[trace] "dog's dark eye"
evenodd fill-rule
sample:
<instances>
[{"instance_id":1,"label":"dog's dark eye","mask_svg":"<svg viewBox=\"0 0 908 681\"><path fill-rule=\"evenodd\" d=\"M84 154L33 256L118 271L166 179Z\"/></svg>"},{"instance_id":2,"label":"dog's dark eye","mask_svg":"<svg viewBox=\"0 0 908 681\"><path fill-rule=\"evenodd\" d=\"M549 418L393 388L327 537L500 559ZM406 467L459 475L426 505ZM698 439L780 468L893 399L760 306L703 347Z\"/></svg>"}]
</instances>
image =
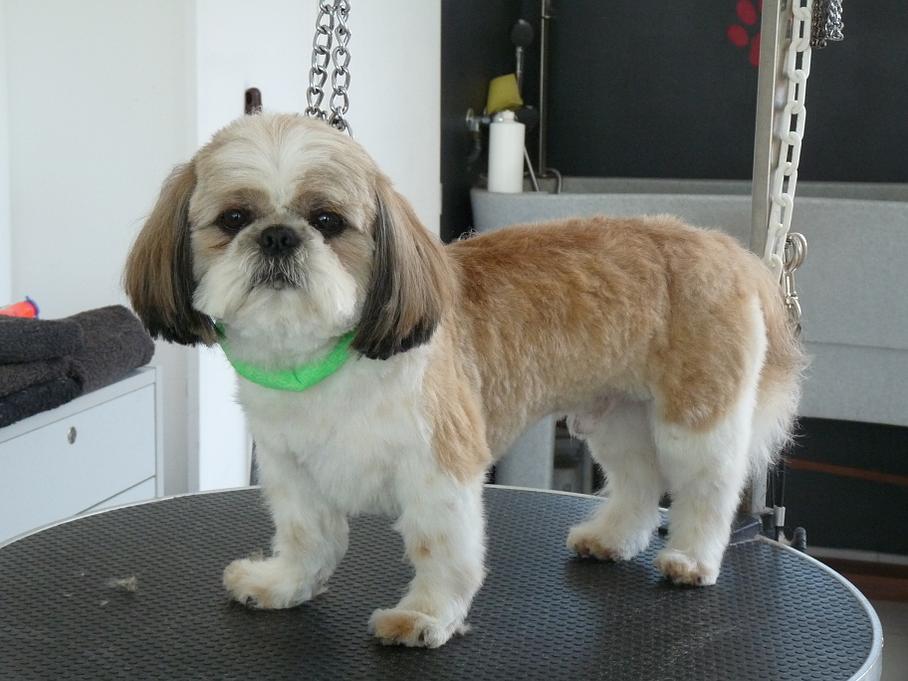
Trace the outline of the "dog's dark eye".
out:
<instances>
[{"instance_id":1,"label":"dog's dark eye","mask_svg":"<svg viewBox=\"0 0 908 681\"><path fill-rule=\"evenodd\" d=\"M327 238L337 235L346 228L346 222L343 217L336 213L329 211L320 210L311 214L309 220L311 225L320 232Z\"/></svg>"},{"instance_id":2,"label":"dog's dark eye","mask_svg":"<svg viewBox=\"0 0 908 681\"><path fill-rule=\"evenodd\" d=\"M225 211L218 216L216 223L219 227L229 231L238 231L252 222L252 217L249 211L237 208L233 208Z\"/></svg>"}]
</instances>

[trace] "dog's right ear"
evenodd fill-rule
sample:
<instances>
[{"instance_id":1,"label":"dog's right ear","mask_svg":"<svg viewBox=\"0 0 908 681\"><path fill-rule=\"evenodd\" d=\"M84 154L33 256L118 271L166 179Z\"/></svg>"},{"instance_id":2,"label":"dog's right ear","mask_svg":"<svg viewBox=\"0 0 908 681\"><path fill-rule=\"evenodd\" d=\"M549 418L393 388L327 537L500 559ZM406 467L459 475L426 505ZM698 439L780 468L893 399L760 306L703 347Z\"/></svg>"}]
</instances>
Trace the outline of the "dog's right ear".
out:
<instances>
[{"instance_id":1,"label":"dog's right ear","mask_svg":"<svg viewBox=\"0 0 908 681\"><path fill-rule=\"evenodd\" d=\"M216 342L217 336L212 320L192 307L192 296L195 289L190 246L190 227L188 217L189 202L197 181L192 162L175 168L164 184L157 203L137 238L128 257L124 278L125 288L134 309L152 336L187 345L202 343L210 345Z\"/></svg>"}]
</instances>

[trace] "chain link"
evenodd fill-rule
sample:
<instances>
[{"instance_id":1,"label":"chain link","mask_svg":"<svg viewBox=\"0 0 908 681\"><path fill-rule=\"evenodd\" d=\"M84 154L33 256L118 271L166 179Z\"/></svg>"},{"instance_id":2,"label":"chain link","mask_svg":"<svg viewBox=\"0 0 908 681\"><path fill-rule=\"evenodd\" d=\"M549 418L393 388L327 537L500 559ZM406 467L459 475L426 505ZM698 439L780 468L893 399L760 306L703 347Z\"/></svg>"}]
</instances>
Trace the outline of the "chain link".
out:
<instances>
[{"instance_id":1,"label":"chain link","mask_svg":"<svg viewBox=\"0 0 908 681\"><path fill-rule=\"evenodd\" d=\"M312 61L309 73L309 86L307 90L307 107L305 111L307 116L323 120L340 131L344 131L352 136L352 130L344 115L349 111L350 60L349 43L350 33L347 23L350 11L350 0L320 0L313 45ZM331 64L331 83L332 93L327 103L331 114L323 107L325 88Z\"/></svg>"},{"instance_id":2,"label":"chain link","mask_svg":"<svg viewBox=\"0 0 908 681\"><path fill-rule=\"evenodd\" d=\"M329 124L342 132L347 131L352 137L352 131L345 116L349 108L349 98L348 91L350 83L350 72L348 68L351 59L348 47L351 33L347 25L350 9L350 4L348 0L335 0L334 10L336 22L334 32L334 37L336 45L332 53L333 70L331 80L333 93L330 102L331 114L328 120Z\"/></svg>"},{"instance_id":3,"label":"chain link","mask_svg":"<svg viewBox=\"0 0 908 681\"><path fill-rule=\"evenodd\" d=\"M305 112L308 116L326 120L327 115L322 106L324 94L324 88L328 75L327 67L329 63L332 44L335 18L334 9L331 0L321 0L319 4L319 13L317 18L315 34L313 40L313 48L311 66L309 73L309 86L307 90L307 107Z\"/></svg>"},{"instance_id":4,"label":"chain link","mask_svg":"<svg viewBox=\"0 0 908 681\"><path fill-rule=\"evenodd\" d=\"M827 46L827 41L840 41L844 39L843 0L814 0L812 20L812 28L811 47L820 49Z\"/></svg>"}]
</instances>

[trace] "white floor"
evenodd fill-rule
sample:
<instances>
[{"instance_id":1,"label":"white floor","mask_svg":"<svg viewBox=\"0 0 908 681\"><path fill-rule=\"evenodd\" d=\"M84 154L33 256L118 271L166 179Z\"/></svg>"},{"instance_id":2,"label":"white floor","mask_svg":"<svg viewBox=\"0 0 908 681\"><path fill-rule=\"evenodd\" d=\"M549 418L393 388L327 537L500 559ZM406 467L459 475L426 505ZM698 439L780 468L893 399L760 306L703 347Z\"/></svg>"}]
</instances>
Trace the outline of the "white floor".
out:
<instances>
[{"instance_id":1,"label":"white floor","mask_svg":"<svg viewBox=\"0 0 908 681\"><path fill-rule=\"evenodd\" d=\"M882 681L904 681L908 676L908 603L904 602L882 601L874 601L873 605L881 621L884 640Z\"/></svg>"}]
</instances>

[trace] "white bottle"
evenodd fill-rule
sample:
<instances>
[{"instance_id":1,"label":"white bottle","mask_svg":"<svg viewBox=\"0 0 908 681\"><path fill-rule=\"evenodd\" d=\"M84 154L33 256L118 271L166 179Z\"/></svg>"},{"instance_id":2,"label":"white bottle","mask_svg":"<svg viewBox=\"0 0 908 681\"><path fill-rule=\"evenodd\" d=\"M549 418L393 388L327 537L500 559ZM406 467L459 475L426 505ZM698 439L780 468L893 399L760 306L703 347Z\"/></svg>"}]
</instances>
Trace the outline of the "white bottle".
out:
<instances>
[{"instance_id":1,"label":"white bottle","mask_svg":"<svg viewBox=\"0 0 908 681\"><path fill-rule=\"evenodd\" d=\"M490 127L488 178L488 188L489 192L518 193L523 191L524 146L525 134L525 126L516 120L514 112L507 110L495 114Z\"/></svg>"}]
</instances>

